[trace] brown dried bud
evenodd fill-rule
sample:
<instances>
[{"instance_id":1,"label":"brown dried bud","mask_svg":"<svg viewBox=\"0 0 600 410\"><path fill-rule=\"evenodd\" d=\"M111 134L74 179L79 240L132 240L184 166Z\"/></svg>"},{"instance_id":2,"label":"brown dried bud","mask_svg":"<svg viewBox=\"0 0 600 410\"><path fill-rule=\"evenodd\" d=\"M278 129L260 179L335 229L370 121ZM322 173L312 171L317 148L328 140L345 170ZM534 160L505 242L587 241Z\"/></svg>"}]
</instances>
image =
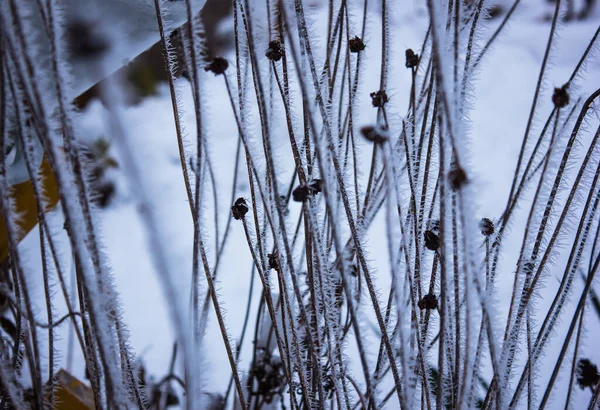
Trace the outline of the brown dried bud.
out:
<instances>
[{"instance_id":1,"label":"brown dried bud","mask_svg":"<svg viewBox=\"0 0 600 410\"><path fill-rule=\"evenodd\" d=\"M487 218L482 218L480 222L479 223L479 227L483 236L489 237L494 233L495 229L494 223L489 219Z\"/></svg>"},{"instance_id":2,"label":"brown dried bud","mask_svg":"<svg viewBox=\"0 0 600 410\"><path fill-rule=\"evenodd\" d=\"M430 293L426 295L418 302L418 307L422 310L426 309L429 310L437 309L438 307L438 302L436 296Z\"/></svg>"},{"instance_id":3,"label":"brown dried bud","mask_svg":"<svg viewBox=\"0 0 600 410\"><path fill-rule=\"evenodd\" d=\"M231 208L232 215L236 220L240 220L244 218L247 213L249 209L245 199L241 197L236 200L234 204Z\"/></svg>"},{"instance_id":4,"label":"brown dried bud","mask_svg":"<svg viewBox=\"0 0 600 410\"><path fill-rule=\"evenodd\" d=\"M587 387L593 388L597 385L600 380L600 375L598 372L597 366L588 359L579 359L577 366L576 373L577 371L577 383L581 389L585 389Z\"/></svg>"},{"instance_id":5,"label":"brown dried bud","mask_svg":"<svg viewBox=\"0 0 600 410\"><path fill-rule=\"evenodd\" d=\"M416 68L419 62L419 57L417 54L416 55L412 49L407 49L405 53L406 59L405 66L408 68Z\"/></svg>"},{"instance_id":6,"label":"brown dried bud","mask_svg":"<svg viewBox=\"0 0 600 410\"><path fill-rule=\"evenodd\" d=\"M307 200L309 196L322 192L322 179L315 179L310 181L306 184L302 184L295 188L292 193L292 197L295 202L303 202Z\"/></svg>"},{"instance_id":7,"label":"brown dried bud","mask_svg":"<svg viewBox=\"0 0 600 410\"><path fill-rule=\"evenodd\" d=\"M552 100L554 104L557 108L562 108L568 105L570 101L570 97L567 90L568 85L566 84L559 88L555 88L553 93Z\"/></svg>"},{"instance_id":8,"label":"brown dried bud","mask_svg":"<svg viewBox=\"0 0 600 410\"><path fill-rule=\"evenodd\" d=\"M388 138L387 131L382 128L383 127L377 126L365 126L360 129L361 134L368 140L375 143L384 143Z\"/></svg>"},{"instance_id":9,"label":"brown dried bud","mask_svg":"<svg viewBox=\"0 0 600 410\"><path fill-rule=\"evenodd\" d=\"M449 171L448 176L448 181L451 189L454 191L461 189L463 185L467 183L467 177L465 171L459 165Z\"/></svg>"},{"instance_id":10,"label":"brown dried bud","mask_svg":"<svg viewBox=\"0 0 600 410\"><path fill-rule=\"evenodd\" d=\"M269 42L268 48L265 53L265 56L270 60L275 62L280 61L283 56L284 52L285 51L283 46L279 40L273 40Z\"/></svg>"},{"instance_id":11,"label":"brown dried bud","mask_svg":"<svg viewBox=\"0 0 600 410\"><path fill-rule=\"evenodd\" d=\"M378 90L380 91L370 93L370 97L372 98L372 103L373 107L377 107L382 108L389 100L388 96L384 90Z\"/></svg>"},{"instance_id":12,"label":"brown dried bud","mask_svg":"<svg viewBox=\"0 0 600 410\"><path fill-rule=\"evenodd\" d=\"M227 69L229 65L227 60L221 57L217 57L213 59L213 61L208 64L204 67L204 70L208 72L209 71L213 72L216 75L224 74L224 73Z\"/></svg>"},{"instance_id":13,"label":"brown dried bud","mask_svg":"<svg viewBox=\"0 0 600 410\"><path fill-rule=\"evenodd\" d=\"M357 53L364 50L366 46L362 39L357 36L355 36L355 37L349 40L349 47L351 52L353 53Z\"/></svg>"},{"instance_id":14,"label":"brown dried bud","mask_svg":"<svg viewBox=\"0 0 600 410\"><path fill-rule=\"evenodd\" d=\"M425 247L430 250L435 251L439 249L440 245L440 241L439 236L430 230L426 230L424 233L424 239Z\"/></svg>"},{"instance_id":15,"label":"brown dried bud","mask_svg":"<svg viewBox=\"0 0 600 410\"><path fill-rule=\"evenodd\" d=\"M268 262L269 268L274 270L278 272L280 271L279 263L278 262L276 253L271 253L267 255L268 257Z\"/></svg>"}]
</instances>

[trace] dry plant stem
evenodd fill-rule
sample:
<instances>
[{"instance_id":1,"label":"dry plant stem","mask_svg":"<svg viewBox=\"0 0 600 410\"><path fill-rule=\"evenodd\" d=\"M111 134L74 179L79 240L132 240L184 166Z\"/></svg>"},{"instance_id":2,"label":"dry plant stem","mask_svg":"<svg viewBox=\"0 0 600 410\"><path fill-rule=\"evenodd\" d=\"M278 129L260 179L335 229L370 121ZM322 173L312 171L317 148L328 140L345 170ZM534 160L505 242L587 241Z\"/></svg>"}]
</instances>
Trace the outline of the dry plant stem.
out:
<instances>
[{"instance_id":1,"label":"dry plant stem","mask_svg":"<svg viewBox=\"0 0 600 410\"><path fill-rule=\"evenodd\" d=\"M575 346L573 352L571 371L569 379L569 383L565 403L565 410L569 410L570 401L572 393L575 377L576 377L577 359L579 355L580 342L582 334L583 326L585 315L585 303L579 316L579 324L576 337Z\"/></svg>"},{"instance_id":2,"label":"dry plant stem","mask_svg":"<svg viewBox=\"0 0 600 410\"><path fill-rule=\"evenodd\" d=\"M172 66L173 51L171 45L164 28L163 13L160 0L154 0L157 22L160 36L163 55L168 82L176 134L181 165L184 182L190 208L191 214L194 215L194 200L192 192L184 146L183 135L181 120L175 87L175 78Z\"/></svg>"}]
</instances>

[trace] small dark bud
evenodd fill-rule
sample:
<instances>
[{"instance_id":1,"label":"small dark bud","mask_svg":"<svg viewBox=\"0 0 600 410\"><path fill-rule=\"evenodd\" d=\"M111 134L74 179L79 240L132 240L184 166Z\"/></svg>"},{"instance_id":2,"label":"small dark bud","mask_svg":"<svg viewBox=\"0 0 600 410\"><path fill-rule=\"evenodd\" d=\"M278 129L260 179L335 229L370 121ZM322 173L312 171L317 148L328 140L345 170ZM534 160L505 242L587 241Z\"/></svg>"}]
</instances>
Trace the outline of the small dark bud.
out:
<instances>
[{"instance_id":1,"label":"small dark bud","mask_svg":"<svg viewBox=\"0 0 600 410\"><path fill-rule=\"evenodd\" d=\"M292 193L292 197L295 202L303 202L307 200L309 194L309 190L308 186L304 185L300 185L294 189Z\"/></svg>"},{"instance_id":2,"label":"small dark bud","mask_svg":"<svg viewBox=\"0 0 600 410\"><path fill-rule=\"evenodd\" d=\"M268 257L268 262L269 268L279 272L280 269L279 264L277 259L277 255L274 253L272 253L267 255Z\"/></svg>"},{"instance_id":3,"label":"small dark bud","mask_svg":"<svg viewBox=\"0 0 600 410\"><path fill-rule=\"evenodd\" d=\"M96 31L93 23L80 20L69 22L66 28L66 33L68 48L75 58L89 58L98 57L109 49L109 45L108 40L101 34Z\"/></svg>"},{"instance_id":4,"label":"small dark bud","mask_svg":"<svg viewBox=\"0 0 600 410\"><path fill-rule=\"evenodd\" d=\"M579 359L577 366L577 382L581 389L585 389L587 387L593 388L597 385L600 380L600 375L598 372L597 366L588 359Z\"/></svg>"},{"instance_id":5,"label":"small dark bud","mask_svg":"<svg viewBox=\"0 0 600 410\"><path fill-rule=\"evenodd\" d=\"M426 310L424 309L430 310L437 309L438 307L438 302L436 296L430 293L426 295L418 302L418 307L422 310Z\"/></svg>"},{"instance_id":6,"label":"small dark bud","mask_svg":"<svg viewBox=\"0 0 600 410\"><path fill-rule=\"evenodd\" d=\"M240 197L235 202L233 206L231 207L232 215L234 219L239 220L243 219L249 210L249 208L244 198Z\"/></svg>"},{"instance_id":7,"label":"small dark bud","mask_svg":"<svg viewBox=\"0 0 600 410\"><path fill-rule=\"evenodd\" d=\"M462 188L467 181L467 177L465 171L458 165L448 172L448 180L450 187L453 191L457 191Z\"/></svg>"},{"instance_id":8,"label":"small dark bud","mask_svg":"<svg viewBox=\"0 0 600 410\"><path fill-rule=\"evenodd\" d=\"M384 143L388 138L387 131L382 128L378 126L365 126L360 129L361 134L368 140L375 143Z\"/></svg>"},{"instance_id":9,"label":"small dark bud","mask_svg":"<svg viewBox=\"0 0 600 410\"><path fill-rule=\"evenodd\" d=\"M310 181L306 184L302 184L295 188L292 193L292 197L295 202L303 202L307 200L309 196L322 192L322 179L315 179Z\"/></svg>"},{"instance_id":10,"label":"small dark bud","mask_svg":"<svg viewBox=\"0 0 600 410\"><path fill-rule=\"evenodd\" d=\"M389 100L388 96L384 90L378 90L380 91L370 93L370 97L372 98L372 103L373 107L377 107L382 108Z\"/></svg>"},{"instance_id":11,"label":"small dark bud","mask_svg":"<svg viewBox=\"0 0 600 410\"><path fill-rule=\"evenodd\" d=\"M357 53L364 50L366 46L362 39L357 36L355 36L355 37L349 40L349 47L351 52L353 53Z\"/></svg>"},{"instance_id":12,"label":"small dark bud","mask_svg":"<svg viewBox=\"0 0 600 410\"><path fill-rule=\"evenodd\" d=\"M556 108L562 108L568 105L570 101L570 98L567 89L567 85L563 85L563 86L559 88L555 88L553 93L552 100Z\"/></svg>"},{"instance_id":13,"label":"small dark bud","mask_svg":"<svg viewBox=\"0 0 600 410\"><path fill-rule=\"evenodd\" d=\"M273 40L269 42L268 48L265 53L265 56L270 60L275 62L280 61L283 56L284 52L284 48L280 41L277 40Z\"/></svg>"},{"instance_id":14,"label":"small dark bud","mask_svg":"<svg viewBox=\"0 0 600 410\"><path fill-rule=\"evenodd\" d=\"M489 219L487 218L482 218L480 222L479 223L479 227L483 236L489 237L494 233L495 229L494 223Z\"/></svg>"},{"instance_id":15,"label":"small dark bud","mask_svg":"<svg viewBox=\"0 0 600 410\"><path fill-rule=\"evenodd\" d=\"M439 249L440 245L440 241L439 236L430 230L428 230L424 232L424 237L425 247L430 250L435 251Z\"/></svg>"},{"instance_id":16,"label":"small dark bud","mask_svg":"<svg viewBox=\"0 0 600 410\"><path fill-rule=\"evenodd\" d=\"M221 57L217 57L213 59L213 61L208 64L204 67L204 70L208 72L209 71L213 72L216 75L224 74L227 69L229 65L228 61L225 59Z\"/></svg>"},{"instance_id":17,"label":"small dark bud","mask_svg":"<svg viewBox=\"0 0 600 410\"><path fill-rule=\"evenodd\" d=\"M416 55L412 49L407 49L405 53L406 59L405 66L408 68L416 68L419 62L419 57L417 54Z\"/></svg>"}]
</instances>

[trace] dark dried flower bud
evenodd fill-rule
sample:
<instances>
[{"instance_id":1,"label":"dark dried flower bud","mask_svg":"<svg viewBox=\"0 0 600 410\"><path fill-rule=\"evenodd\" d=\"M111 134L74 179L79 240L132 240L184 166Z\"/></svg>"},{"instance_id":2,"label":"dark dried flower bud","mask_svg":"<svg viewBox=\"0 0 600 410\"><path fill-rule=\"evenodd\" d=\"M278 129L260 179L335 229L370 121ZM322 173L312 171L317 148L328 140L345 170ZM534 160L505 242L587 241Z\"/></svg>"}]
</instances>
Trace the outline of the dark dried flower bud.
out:
<instances>
[{"instance_id":1,"label":"dark dried flower bud","mask_svg":"<svg viewBox=\"0 0 600 410\"><path fill-rule=\"evenodd\" d=\"M322 192L322 179L315 179L310 181L306 184L302 184L295 188L292 192L292 197L295 202L303 202L307 200L309 196Z\"/></svg>"},{"instance_id":2,"label":"dark dried flower bud","mask_svg":"<svg viewBox=\"0 0 600 410\"><path fill-rule=\"evenodd\" d=\"M241 197L235 201L235 202L233 206L231 207L232 215L236 220L240 220L244 218L247 213L249 209L245 199Z\"/></svg>"},{"instance_id":3,"label":"dark dried flower bud","mask_svg":"<svg viewBox=\"0 0 600 410\"><path fill-rule=\"evenodd\" d=\"M280 41L278 40L273 40L269 42L268 48L265 53L265 56L270 60L275 62L280 61L283 56L284 52L284 48Z\"/></svg>"},{"instance_id":4,"label":"dark dried flower bud","mask_svg":"<svg viewBox=\"0 0 600 410\"><path fill-rule=\"evenodd\" d=\"M377 107L382 108L389 100L388 96L384 90L378 90L380 91L370 93L370 97L372 98L372 103L373 107Z\"/></svg>"},{"instance_id":5,"label":"dark dried flower bud","mask_svg":"<svg viewBox=\"0 0 600 410\"><path fill-rule=\"evenodd\" d=\"M439 249L440 245L440 241L439 236L430 230L426 230L424 233L424 239L425 247L430 250L435 251Z\"/></svg>"},{"instance_id":6,"label":"dark dried flower bud","mask_svg":"<svg viewBox=\"0 0 600 410\"><path fill-rule=\"evenodd\" d=\"M366 46L362 39L357 36L355 36L355 37L349 40L349 47L351 52L353 53L357 53L364 50Z\"/></svg>"},{"instance_id":7,"label":"dark dried flower bud","mask_svg":"<svg viewBox=\"0 0 600 410\"><path fill-rule=\"evenodd\" d=\"M562 108L568 105L570 101L570 97L567 90L568 85L566 84L559 88L555 88L553 93L552 100L554 104L557 108Z\"/></svg>"},{"instance_id":8,"label":"dark dried flower bud","mask_svg":"<svg viewBox=\"0 0 600 410\"><path fill-rule=\"evenodd\" d=\"M66 30L66 34L68 47L73 56L77 58L89 58L98 57L109 49L109 41L100 33L95 28L94 24L90 22L81 20L76 20L68 23Z\"/></svg>"},{"instance_id":9,"label":"dark dried flower bud","mask_svg":"<svg viewBox=\"0 0 600 410\"><path fill-rule=\"evenodd\" d=\"M208 72L209 71L213 72L216 75L224 74L227 69L229 65L228 61L225 59L221 57L217 57L213 59L213 61L208 64L204 67L204 70Z\"/></svg>"},{"instance_id":10,"label":"dark dried flower bud","mask_svg":"<svg viewBox=\"0 0 600 410\"><path fill-rule=\"evenodd\" d=\"M383 127L377 126L365 126L360 129L361 134L368 140L375 143L384 143L388 138L387 131L382 128Z\"/></svg>"},{"instance_id":11,"label":"dark dried flower bud","mask_svg":"<svg viewBox=\"0 0 600 410\"><path fill-rule=\"evenodd\" d=\"M419 62L419 57L417 54L416 55L412 49L407 49L405 53L406 59L405 66L408 68L416 68Z\"/></svg>"},{"instance_id":12,"label":"dark dried flower bud","mask_svg":"<svg viewBox=\"0 0 600 410\"><path fill-rule=\"evenodd\" d=\"M480 222L479 223L479 227L483 236L489 237L494 233L495 229L494 223L489 219L487 218L482 218Z\"/></svg>"},{"instance_id":13,"label":"dark dried flower bud","mask_svg":"<svg viewBox=\"0 0 600 410\"><path fill-rule=\"evenodd\" d=\"M309 194L309 190L308 186L304 185L300 185L294 189L292 193L292 197L295 202L303 202L307 200Z\"/></svg>"},{"instance_id":14,"label":"dark dried flower bud","mask_svg":"<svg viewBox=\"0 0 600 410\"><path fill-rule=\"evenodd\" d=\"M584 389L589 386L592 390L597 385L600 380L600 375L598 372L597 366L588 359L579 359L577 366L577 382L581 389Z\"/></svg>"},{"instance_id":15,"label":"dark dried flower bud","mask_svg":"<svg viewBox=\"0 0 600 410\"><path fill-rule=\"evenodd\" d=\"M461 166L457 166L449 171L448 176L448 180L450 187L453 191L457 191L462 188L467 181L467 177L465 172Z\"/></svg>"},{"instance_id":16,"label":"dark dried flower bud","mask_svg":"<svg viewBox=\"0 0 600 410\"><path fill-rule=\"evenodd\" d=\"M280 269L276 253L271 253L267 255L268 257L268 262L269 268L279 272Z\"/></svg>"},{"instance_id":17,"label":"dark dried flower bud","mask_svg":"<svg viewBox=\"0 0 600 410\"><path fill-rule=\"evenodd\" d=\"M418 307L422 310L426 309L429 310L437 309L438 307L438 301L435 295L430 293L426 295L418 302Z\"/></svg>"}]
</instances>

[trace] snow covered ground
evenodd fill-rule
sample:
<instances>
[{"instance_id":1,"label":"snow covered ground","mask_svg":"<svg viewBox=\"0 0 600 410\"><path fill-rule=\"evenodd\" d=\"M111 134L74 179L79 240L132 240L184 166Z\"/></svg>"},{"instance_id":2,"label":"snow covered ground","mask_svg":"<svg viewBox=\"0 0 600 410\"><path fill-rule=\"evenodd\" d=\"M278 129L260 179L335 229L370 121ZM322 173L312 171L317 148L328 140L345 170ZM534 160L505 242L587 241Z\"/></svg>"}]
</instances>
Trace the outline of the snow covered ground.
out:
<instances>
[{"instance_id":1,"label":"snow covered ground","mask_svg":"<svg viewBox=\"0 0 600 410\"><path fill-rule=\"evenodd\" d=\"M509 26L499 38L481 65L476 84L471 136L473 180L479 191L477 206L481 217L497 218L505 205L550 26L542 17L546 10L539 1L529 1L520 6ZM125 179L119 169L113 171L118 184L117 196L109 207L99 213L102 223L103 240L122 300L124 321L128 325L132 347L147 368L148 373L158 378L167 374L174 340L164 296L151 260L140 220ZM145 99L141 104L124 109L123 116L135 153L149 180L153 181L151 196L167 239L169 260L174 270L180 273L182 290L190 283L193 230L181 170L168 88L162 85L158 96ZM238 134L221 77L208 76L205 84L209 113L207 126L210 157L214 167L218 197L223 205L229 202ZM226 321L232 337L238 338L245 314L250 278L251 259L241 225L233 223L219 275L219 296L226 311ZM600 22L599 7L587 21L575 21L561 27L558 46L553 54L551 70L542 97L544 102L536 123L537 130L551 108L551 91L565 82ZM419 48L427 25L426 11L416 4L403 10L393 10L391 17L393 49ZM206 381L209 391L223 392L229 380L230 370L212 310L205 338ZM372 17L368 32L364 80L360 87L360 124L374 121L375 112L370 105L368 93L379 88L379 25ZM406 113L410 73L404 68L402 54L391 56L399 62L390 75L390 112ZM377 238L385 238L385 224L379 218L370 231L368 243L369 256L378 270L380 289L389 285L386 246L379 246ZM106 124L106 111L99 102L93 102L79 118L81 134L90 139L111 137ZM587 321L587 337L582 351L594 361L600 361L600 355L594 347L594 338L600 335L600 322L591 314ZM194 129L193 103L187 80L179 80L178 85L185 113L184 120L189 135ZM586 80L580 83L580 94L585 97L600 86L600 61L596 58L588 67ZM277 159L282 171L281 181L289 181L291 175L287 152L286 136L276 136ZM500 270L500 300L509 300L514 266L505 263ZM251 357L251 345L248 337L242 351L240 369L247 370ZM34 229L25 242L34 255L39 244L38 231ZM215 244L212 223L205 233L207 245L214 257ZM218 216L221 236L228 216L228 207L223 207ZM83 361L77 357L71 369L77 376L83 377ZM519 241L507 241L505 256L518 252ZM248 195L247 180L241 177L236 196ZM253 294L252 312L254 316L261 287L257 282ZM587 404L590 393L578 391L578 401ZM512 234L518 239L520 215L513 224ZM212 208L206 207L204 219L213 220ZM65 325L61 331L62 342L67 343L68 331ZM364 147L362 159L365 163L371 153ZM316 9L314 27L319 25L320 18ZM541 370L539 376L541 385L547 376ZM59 366L67 367L65 354ZM575 292L583 284L576 280ZM507 256L503 259L513 263L514 259ZM491 29L497 22L489 22Z\"/></svg>"}]
</instances>

